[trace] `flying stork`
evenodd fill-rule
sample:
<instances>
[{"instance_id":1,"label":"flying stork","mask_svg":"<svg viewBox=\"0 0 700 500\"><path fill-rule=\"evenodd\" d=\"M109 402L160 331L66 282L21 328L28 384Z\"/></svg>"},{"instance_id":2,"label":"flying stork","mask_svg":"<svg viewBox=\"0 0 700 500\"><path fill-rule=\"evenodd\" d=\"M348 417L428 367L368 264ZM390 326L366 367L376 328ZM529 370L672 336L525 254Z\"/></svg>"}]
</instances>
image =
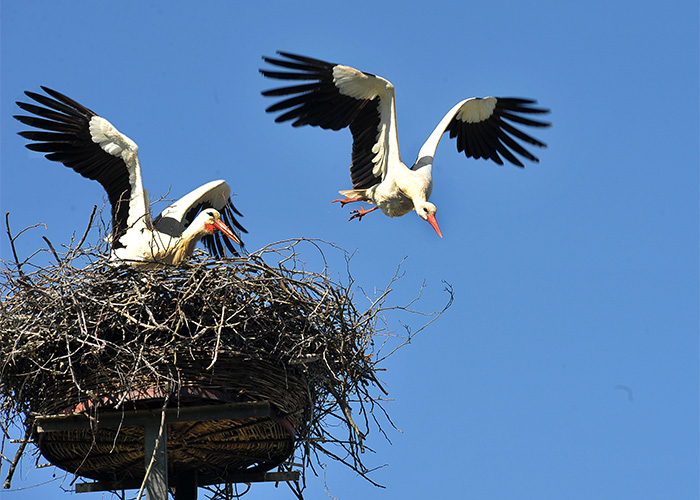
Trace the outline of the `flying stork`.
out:
<instances>
[{"instance_id":1,"label":"flying stork","mask_svg":"<svg viewBox=\"0 0 700 500\"><path fill-rule=\"evenodd\" d=\"M246 231L233 215L241 216L231 202L229 185L223 180L212 181L196 189L166 208L154 221L151 216L148 193L143 187L137 144L118 131L109 121L68 97L54 90L41 86L47 96L26 90L26 95L42 107L32 103L16 102L21 109L36 116L16 115L15 119L37 130L23 131L18 134L31 141L25 146L30 150L45 153L47 159L60 162L85 177L99 182L107 193L111 205L112 227L108 239L111 249L110 260L149 267L171 264L177 265L191 255L197 242L201 239L211 254L220 258L226 255L226 248L232 255L239 255L232 242L242 246L239 234Z\"/></svg>"},{"instance_id":2,"label":"flying stork","mask_svg":"<svg viewBox=\"0 0 700 500\"><path fill-rule=\"evenodd\" d=\"M308 125L335 130L349 127L353 137L350 172L353 189L339 191L345 198L332 201L342 204L361 201L377 205L367 211L362 207L351 212L350 220L359 219L378 208L389 217L402 216L412 210L429 223L441 238L442 234L435 217L436 207L428 201L433 188L432 173L433 158L442 135L448 131L457 141L457 149L468 157L489 159L503 166L502 157L520 167L524 166L515 153L533 162L540 161L515 139L540 147L547 147L544 143L523 132L509 122L534 127L548 127L550 123L531 119L525 115L549 113L547 109L535 107L536 101L522 98L469 98L458 103L445 115L420 149L416 162L410 169L401 161L398 144L394 86L386 79L351 67L284 52L277 52L281 58L262 57L265 62L288 71L280 71L276 68L259 70L265 77L292 82L289 86L263 91L262 95L281 99L266 109L269 113L281 112L274 122L292 121L294 127Z\"/></svg>"}]
</instances>

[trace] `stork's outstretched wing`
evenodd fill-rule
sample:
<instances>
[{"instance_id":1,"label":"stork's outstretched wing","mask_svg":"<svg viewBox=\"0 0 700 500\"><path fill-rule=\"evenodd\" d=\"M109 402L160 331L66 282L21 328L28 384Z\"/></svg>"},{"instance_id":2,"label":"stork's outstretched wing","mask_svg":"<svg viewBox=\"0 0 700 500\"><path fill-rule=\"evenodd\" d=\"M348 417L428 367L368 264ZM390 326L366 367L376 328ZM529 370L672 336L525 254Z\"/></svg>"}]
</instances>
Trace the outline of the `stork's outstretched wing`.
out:
<instances>
[{"instance_id":1,"label":"stork's outstretched wing","mask_svg":"<svg viewBox=\"0 0 700 500\"><path fill-rule=\"evenodd\" d=\"M277 103L267 108L267 112L283 112L275 118L276 122L292 121L294 127L308 125L335 130L349 127L353 137L351 172L351 180L355 189L365 189L379 183L385 176L390 165L400 159L395 119L395 101L393 85L384 78L349 67L284 52L278 52L282 59L264 57L265 62L291 71L260 70L263 75L270 78L299 83L262 92L264 96L282 98Z\"/></svg>"},{"instance_id":2,"label":"stork's outstretched wing","mask_svg":"<svg viewBox=\"0 0 700 500\"><path fill-rule=\"evenodd\" d=\"M118 241L129 228L148 226L150 219L147 196L143 189L136 143L121 133L106 120L89 109L66 96L46 87L41 87L49 96L28 91L24 93L43 107L31 103L17 102L18 107L36 116L18 115L14 117L24 124L39 130L23 131L18 134L32 142L25 146L31 150L45 153L47 159L63 163L85 177L99 182L107 193L112 209L112 244L119 247Z\"/></svg>"},{"instance_id":3,"label":"stork's outstretched wing","mask_svg":"<svg viewBox=\"0 0 700 500\"><path fill-rule=\"evenodd\" d=\"M516 127L513 123L537 128L550 127L550 123L529 118L528 115L537 115L549 113L548 109L535 107L536 101L531 99L486 97L466 99L453 107L444 117L421 149L418 157L433 156L438 143L443 134L448 131L451 138L456 138L457 149L469 158L492 160L498 164L503 165L503 158L520 167L524 166L515 153L533 162L539 162L538 158L525 148L519 141L539 147L546 147L546 144L534 138Z\"/></svg>"}]
</instances>

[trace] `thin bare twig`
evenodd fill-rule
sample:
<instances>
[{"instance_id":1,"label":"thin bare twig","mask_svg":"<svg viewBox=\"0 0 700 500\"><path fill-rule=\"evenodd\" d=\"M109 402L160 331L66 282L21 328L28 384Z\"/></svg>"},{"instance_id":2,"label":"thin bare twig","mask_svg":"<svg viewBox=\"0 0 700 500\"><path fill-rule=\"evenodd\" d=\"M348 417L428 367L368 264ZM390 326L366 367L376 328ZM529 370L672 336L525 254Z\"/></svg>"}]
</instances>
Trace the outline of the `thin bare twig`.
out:
<instances>
[{"instance_id":1,"label":"thin bare twig","mask_svg":"<svg viewBox=\"0 0 700 500\"><path fill-rule=\"evenodd\" d=\"M97 205L94 205L88 222L87 226L83 235L78 243L75 247L76 251L80 249L85 241L92 227L93 221L98 208Z\"/></svg>"}]
</instances>

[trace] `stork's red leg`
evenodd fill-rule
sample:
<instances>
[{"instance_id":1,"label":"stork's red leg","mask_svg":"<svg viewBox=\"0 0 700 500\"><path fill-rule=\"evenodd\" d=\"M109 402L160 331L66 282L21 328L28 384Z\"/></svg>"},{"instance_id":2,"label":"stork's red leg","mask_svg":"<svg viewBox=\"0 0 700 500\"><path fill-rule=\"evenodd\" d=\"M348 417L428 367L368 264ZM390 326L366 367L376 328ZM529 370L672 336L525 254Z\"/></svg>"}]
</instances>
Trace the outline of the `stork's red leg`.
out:
<instances>
[{"instance_id":1,"label":"stork's red leg","mask_svg":"<svg viewBox=\"0 0 700 500\"><path fill-rule=\"evenodd\" d=\"M332 203L339 202L341 203L341 207L344 207L346 204L359 201L364 201L366 200L362 197L352 198L344 197L346 198L333 200Z\"/></svg>"},{"instance_id":2,"label":"stork's red leg","mask_svg":"<svg viewBox=\"0 0 700 500\"><path fill-rule=\"evenodd\" d=\"M369 213L378 209L380 207L376 206L372 208L367 210L365 210L362 206L359 210L355 210L351 211L352 217L348 220L350 221L356 218L359 220L361 220L363 216L367 215Z\"/></svg>"}]
</instances>

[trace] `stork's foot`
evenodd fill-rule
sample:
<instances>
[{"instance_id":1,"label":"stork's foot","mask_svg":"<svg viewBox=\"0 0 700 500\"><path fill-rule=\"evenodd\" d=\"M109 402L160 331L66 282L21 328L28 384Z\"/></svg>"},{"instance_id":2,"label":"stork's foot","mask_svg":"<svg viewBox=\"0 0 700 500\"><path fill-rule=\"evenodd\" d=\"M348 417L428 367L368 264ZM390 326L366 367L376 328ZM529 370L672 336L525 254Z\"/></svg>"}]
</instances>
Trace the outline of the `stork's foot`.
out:
<instances>
[{"instance_id":1,"label":"stork's foot","mask_svg":"<svg viewBox=\"0 0 700 500\"><path fill-rule=\"evenodd\" d=\"M367 210L365 210L362 206L359 210L355 210L351 211L352 216L350 217L349 221L350 221L356 218L361 221L363 217L369 213L378 209L379 207L376 206L372 208Z\"/></svg>"},{"instance_id":2,"label":"stork's foot","mask_svg":"<svg viewBox=\"0 0 700 500\"><path fill-rule=\"evenodd\" d=\"M332 203L338 202L341 203L341 207L344 207L346 204L359 201L364 201L364 198L360 197L355 198L351 198L345 197L346 198L333 200Z\"/></svg>"}]
</instances>

